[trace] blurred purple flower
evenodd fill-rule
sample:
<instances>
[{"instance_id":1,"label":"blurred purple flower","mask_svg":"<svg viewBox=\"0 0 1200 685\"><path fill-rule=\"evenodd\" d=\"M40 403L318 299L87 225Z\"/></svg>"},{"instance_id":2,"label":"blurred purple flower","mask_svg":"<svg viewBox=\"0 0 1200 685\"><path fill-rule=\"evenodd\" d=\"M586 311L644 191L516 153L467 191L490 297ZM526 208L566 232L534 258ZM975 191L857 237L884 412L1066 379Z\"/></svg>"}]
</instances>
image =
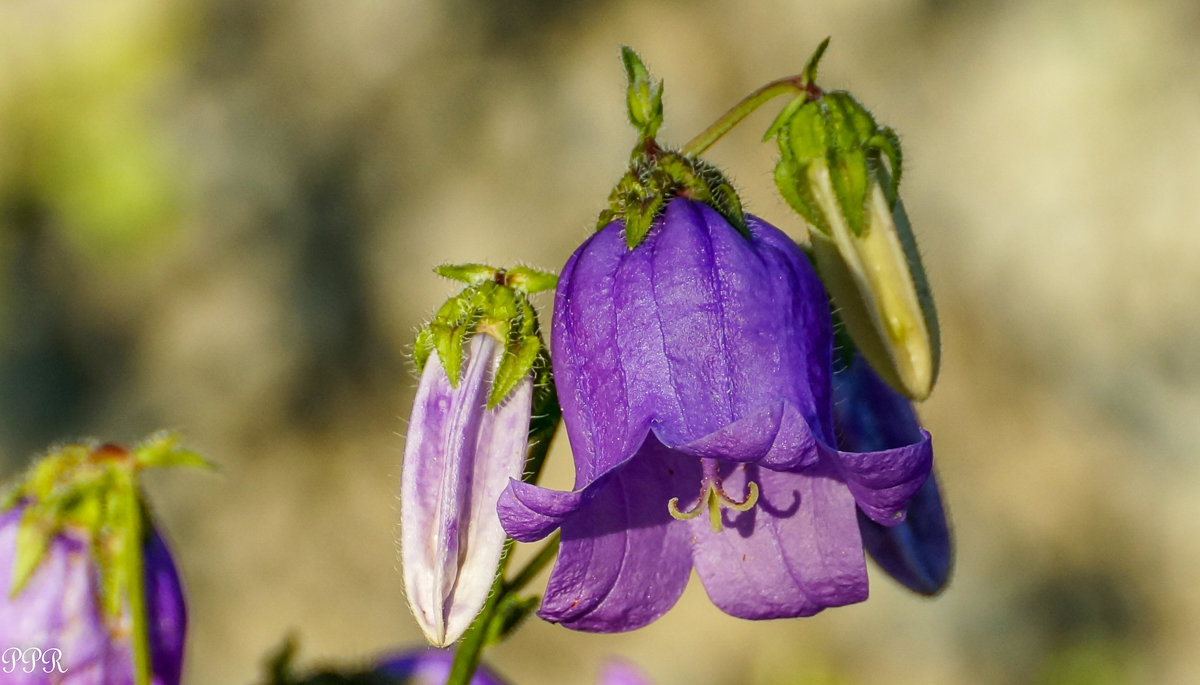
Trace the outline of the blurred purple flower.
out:
<instances>
[{"instance_id":1,"label":"blurred purple flower","mask_svg":"<svg viewBox=\"0 0 1200 685\"><path fill-rule=\"evenodd\" d=\"M26 506L20 504L0 515L0 631L0 646L5 652L0 667L0 682L10 685L132 685L134 680L129 637L131 627L128 606L116 622L105 621L99 592L100 580L85 534L66 529L53 537L32 576L14 597L12 590L19 525ZM162 539L152 528L143 544L143 555L152 677L154 685L178 685L181 674L186 624L186 610L177 571Z\"/></svg>"},{"instance_id":2,"label":"blurred purple flower","mask_svg":"<svg viewBox=\"0 0 1200 685\"><path fill-rule=\"evenodd\" d=\"M372 673L376 675L391 678L409 685L442 685L446 680L450 672L454 657L454 652L450 650L434 649L426 649L405 653L385 659ZM470 685L505 685L507 684L481 663L470 681Z\"/></svg>"},{"instance_id":3,"label":"blurred purple flower","mask_svg":"<svg viewBox=\"0 0 1200 685\"><path fill-rule=\"evenodd\" d=\"M612 659L603 666L596 685L651 685L651 681L638 669L632 665L622 660Z\"/></svg>"},{"instance_id":4,"label":"blurred purple flower","mask_svg":"<svg viewBox=\"0 0 1200 685\"><path fill-rule=\"evenodd\" d=\"M832 334L826 294L804 254L784 233L751 216L747 238L704 203L678 198L671 201L642 243L628 250L621 222L613 222L586 241L563 268L556 297L552 349L555 378L577 470L574 492L558 492L511 480L498 505L505 529L518 541L538 540L561 526L561 549L538 615L575 629L604 632L627 630L646 625L667 611L680 596L694 565L711 600L730 615L755 619L802 616L867 598L867 581L855 505L883 526L901 523L905 505L930 472L931 448L927 433L905 446L865 454L835 450L831 392Z\"/></svg>"},{"instance_id":5,"label":"blurred purple flower","mask_svg":"<svg viewBox=\"0 0 1200 685\"><path fill-rule=\"evenodd\" d=\"M506 537L496 514L496 502L508 479L522 475L531 413L532 380L527 375L498 407L487 409L488 398L503 348L490 334L477 333L470 338L463 372L453 387L439 355L431 355L425 365L417 391L407 437L401 484L401 556L407 597L417 621L431 644L442 647L460 638L480 611L492 586Z\"/></svg>"},{"instance_id":6,"label":"blurred purple flower","mask_svg":"<svg viewBox=\"0 0 1200 685\"><path fill-rule=\"evenodd\" d=\"M882 526L859 511L858 520L865 548L884 570L905 586L917 593L931 595L940 592L947 583L953 563L952 542L935 475L932 473L908 503L906 521L896 526ZM894 391L873 372L864 358L856 355L845 368L834 375L835 421L840 448L852 451L880 450L913 443L921 438L921 429L911 403Z\"/></svg>"}]
</instances>

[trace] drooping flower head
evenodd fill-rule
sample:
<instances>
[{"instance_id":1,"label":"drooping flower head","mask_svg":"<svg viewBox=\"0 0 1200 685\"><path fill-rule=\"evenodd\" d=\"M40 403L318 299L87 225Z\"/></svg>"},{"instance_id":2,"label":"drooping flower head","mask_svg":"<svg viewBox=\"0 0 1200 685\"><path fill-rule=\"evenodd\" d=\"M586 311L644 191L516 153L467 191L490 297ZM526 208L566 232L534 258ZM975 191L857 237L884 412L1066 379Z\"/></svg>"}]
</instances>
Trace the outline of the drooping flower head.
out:
<instances>
[{"instance_id":1,"label":"drooping flower head","mask_svg":"<svg viewBox=\"0 0 1200 685\"><path fill-rule=\"evenodd\" d=\"M729 614L749 618L799 616L866 598L867 586L855 504L885 526L898 523L908 499L924 480L931 464L928 437L898 449L861 454L839 452L833 447L831 385L831 326L824 292L802 252L783 233L750 216L748 239L705 204L677 197L636 249L626 248L621 222L615 222L585 242L563 269L556 298L551 350L560 403L576 462L575 491L564 494L513 481L501 501L501 519L516 540L537 539L562 526L562 547L539 615L570 627L599 631L635 629L664 613L677 599L694 564L712 601Z\"/></svg>"},{"instance_id":2,"label":"drooping flower head","mask_svg":"<svg viewBox=\"0 0 1200 685\"><path fill-rule=\"evenodd\" d=\"M889 527L902 521L905 504L926 478L932 457L927 433L913 444L874 453L838 452L833 431L831 387L832 329L825 291L803 252L783 233L741 210L732 189L716 169L661 148L643 133L630 172L615 191L611 220L577 250L561 272L554 306L552 356L559 397L576 467L575 490L561 493L512 480L500 500L501 519L510 535L521 541L535 540L561 527L561 548L539 615L569 627L593 631L629 630L652 622L677 600L694 565L713 603L729 614L747 618L799 617L866 598L867 584L856 510Z\"/></svg>"},{"instance_id":3,"label":"drooping flower head","mask_svg":"<svg viewBox=\"0 0 1200 685\"><path fill-rule=\"evenodd\" d=\"M418 622L430 643L442 647L460 638L480 611L492 587L506 538L495 512L496 499L510 478L519 478L524 470L537 371L546 372L537 318L525 294L554 286L553 276L522 268L505 272L478 265L439 268L440 274L470 283L464 291L448 301L418 337L415 355L422 371L408 431L401 482L401 555L407 598Z\"/></svg>"},{"instance_id":4,"label":"drooping flower head","mask_svg":"<svg viewBox=\"0 0 1200 685\"><path fill-rule=\"evenodd\" d=\"M150 522L135 482L141 468L170 465L204 465L197 455L178 448L172 437L154 439L132 451L116 445L69 445L43 458L31 468L22 482L7 493L0 514L0 641L5 650L4 682L16 685L131 685L138 684L176 685L180 682L187 614L178 574L164 542Z\"/></svg>"}]
</instances>

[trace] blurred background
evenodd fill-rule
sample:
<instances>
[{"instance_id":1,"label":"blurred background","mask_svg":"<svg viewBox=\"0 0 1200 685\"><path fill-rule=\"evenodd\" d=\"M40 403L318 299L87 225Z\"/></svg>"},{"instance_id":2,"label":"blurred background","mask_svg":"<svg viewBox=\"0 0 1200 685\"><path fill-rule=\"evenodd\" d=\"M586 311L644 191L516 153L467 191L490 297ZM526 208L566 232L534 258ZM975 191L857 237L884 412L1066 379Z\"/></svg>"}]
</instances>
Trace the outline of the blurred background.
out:
<instances>
[{"instance_id":1,"label":"blurred background","mask_svg":"<svg viewBox=\"0 0 1200 685\"><path fill-rule=\"evenodd\" d=\"M130 442L167 427L222 466L219 473L152 473L147 489L180 563L191 599L188 683L250 683L289 631L299 639L302 662L356 662L422 640L404 601L395 549L399 463L415 379L407 356L415 328L457 287L432 275L435 263L477 261L557 269L590 229L635 140L625 121L619 45L633 45L666 85L664 142L682 144L757 85L798 71L821 38L834 36L820 73L823 86L848 89L904 138L906 201L942 315L944 360L939 386L922 408L957 533L958 565L951 587L935 601L912 597L874 567L871 601L806 619L755 623L728 618L709 604L695 579L678 607L652 626L626 635L588 636L532 621L488 659L516 684L590 683L607 654L630 659L659 683L1200 683L1200 541L1191 528L1200 516L1200 350L1200 232L1195 208L1200 182L1200 6L1192 0L812 1L468 0L373 2L11 0L0 5L0 466L9 475L54 441L88 436ZM757 142L782 100L721 141L707 157L729 171L750 210L800 236L771 179L774 147ZM565 439L558 444L551 484L570 483Z\"/></svg>"}]
</instances>

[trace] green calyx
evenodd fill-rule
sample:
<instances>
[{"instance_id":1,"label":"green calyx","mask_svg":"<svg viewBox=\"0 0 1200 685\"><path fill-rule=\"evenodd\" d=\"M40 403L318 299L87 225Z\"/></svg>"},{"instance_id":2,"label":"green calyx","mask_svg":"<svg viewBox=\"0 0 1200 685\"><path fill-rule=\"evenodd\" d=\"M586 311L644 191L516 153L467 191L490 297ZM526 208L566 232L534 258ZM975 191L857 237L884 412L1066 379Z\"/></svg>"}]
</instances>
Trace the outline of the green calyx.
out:
<instances>
[{"instance_id":1,"label":"green calyx","mask_svg":"<svg viewBox=\"0 0 1200 685\"><path fill-rule=\"evenodd\" d=\"M503 356L495 372L488 400L488 409L498 406L523 378L535 370L545 355L536 312L528 298L529 294L555 288L557 281L556 275L523 267L506 270L475 264L441 266L435 270L439 275L467 283L467 287L444 303L431 322L418 332L414 348L414 358L419 371L423 369L431 353L436 352L452 386L457 387L462 369L464 344L475 334L491 335L503 345Z\"/></svg>"},{"instance_id":2,"label":"green calyx","mask_svg":"<svg viewBox=\"0 0 1200 685\"><path fill-rule=\"evenodd\" d=\"M891 207L896 203L901 174L901 150L898 138L892 129L878 125L869 111L845 91L823 92L815 83L818 63L828 44L828 38L818 48L805 67L803 91L782 110L763 138L776 137L781 157L775 171L775 179L782 196L809 224L827 235L832 233L822 204L812 188L816 176L828 174L838 204L852 233L860 237L867 229L867 206L872 185L886 179L885 195Z\"/></svg>"},{"instance_id":3,"label":"green calyx","mask_svg":"<svg viewBox=\"0 0 1200 685\"><path fill-rule=\"evenodd\" d=\"M654 137L662 122L662 82L653 82L645 65L631 49L624 47L622 56L628 79L627 102L630 121L640 136L632 152L629 169L610 193L608 208L601 212L597 222L597 231L614 221L624 221L627 246L632 249L641 243L670 198L685 197L708 204L745 236L749 236L740 200L732 185L716 167L700 159L660 147Z\"/></svg>"},{"instance_id":4,"label":"green calyx","mask_svg":"<svg viewBox=\"0 0 1200 685\"><path fill-rule=\"evenodd\" d=\"M21 505L25 507L18 525L12 583L6 590L11 598L19 595L37 570L56 535L73 532L88 543L89 556L98 569L100 602L105 619L116 626L127 606L132 618L135 671L138 684L149 684L149 655L147 650L142 544L150 526L137 481L142 469L177 466L211 468L211 464L197 454L181 447L176 436L162 433L131 450L115 444L78 444L62 447L35 462L23 477L0 496L0 511Z\"/></svg>"}]
</instances>

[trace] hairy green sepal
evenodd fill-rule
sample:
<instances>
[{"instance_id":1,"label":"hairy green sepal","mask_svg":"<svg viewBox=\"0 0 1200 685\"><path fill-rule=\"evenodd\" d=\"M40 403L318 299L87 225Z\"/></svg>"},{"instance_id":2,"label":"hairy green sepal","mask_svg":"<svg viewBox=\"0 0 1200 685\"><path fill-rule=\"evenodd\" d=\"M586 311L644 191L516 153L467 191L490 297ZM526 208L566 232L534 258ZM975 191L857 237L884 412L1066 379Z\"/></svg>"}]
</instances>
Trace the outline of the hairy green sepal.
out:
<instances>
[{"instance_id":1,"label":"hairy green sepal","mask_svg":"<svg viewBox=\"0 0 1200 685\"><path fill-rule=\"evenodd\" d=\"M463 347L473 334L490 334L503 345L502 359L496 370L488 400L488 409L496 407L538 365L544 349L536 312L528 298L529 294L554 288L557 282L556 275L523 267L505 270L478 264L443 265L435 270L439 275L467 283L467 287L444 303L431 322L418 332L414 348L414 357L418 370L423 370L430 354L436 352L452 386L457 388L463 364Z\"/></svg>"},{"instance_id":2,"label":"hairy green sepal","mask_svg":"<svg viewBox=\"0 0 1200 685\"><path fill-rule=\"evenodd\" d=\"M624 222L626 243L630 250L640 244L669 199L680 195L708 204L745 236L749 236L740 200L732 185L716 167L700 159L687 156L678 151L661 148L654 138L662 122L662 82L653 82L644 64L633 50L626 47L621 50L628 80L627 107L630 121L638 133L638 141L632 151L629 169L610 194L608 207L600 214L597 223L597 231L617 220Z\"/></svg>"}]
</instances>

